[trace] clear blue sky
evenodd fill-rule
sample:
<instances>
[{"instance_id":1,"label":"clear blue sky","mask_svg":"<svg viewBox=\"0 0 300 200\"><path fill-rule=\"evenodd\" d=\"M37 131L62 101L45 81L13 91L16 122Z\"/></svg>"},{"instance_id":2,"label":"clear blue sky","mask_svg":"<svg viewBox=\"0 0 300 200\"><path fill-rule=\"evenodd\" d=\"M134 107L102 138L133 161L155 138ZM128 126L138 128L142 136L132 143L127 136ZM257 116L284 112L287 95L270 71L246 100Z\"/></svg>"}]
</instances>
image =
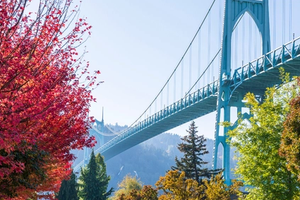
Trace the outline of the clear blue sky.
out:
<instances>
[{"instance_id":1,"label":"clear blue sky","mask_svg":"<svg viewBox=\"0 0 300 200\"><path fill-rule=\"evenodd\" d=\"M88 22L93 26L91 38L85 43L89 52L85 58L90 61L91 70L101 70L100 79L106 81L95 90L93 94L97 99L97 103L91 105L91 114L100 120L103 106L105 123L124 125L130 125L148 106L159 91L177 64L198 28L212 1L213 0L192 0L186 1L178 0L83 0L80 15L88 18ZM200 133L210 138L214 137L215 112L205 117L195 120ZM282 41L282 26L288 26L289 12L285 13L286 24L282 23L282 0L270 0L270 5L273 10L273 2L277 1L276 8L279 14L276 14L276 41L278 47ZM300 0L293 0L293 20L290 32L295 32L296 37L300 36L296 22L297 12L296 8L300 8ZM211 38L215 37L215 41L211 39L212 46L219 46L219 28L212 28ZM218 14L211 18L211 27L219 27L223 23ZM170 131L184 136L189 124ZM220 3L223 13L224 0L217 0L215 7L218 12ZM288 27L283 41L288 41L290 37ZM203 40L208 39L207 31L203 31ZM285 0L286 7L288 11L290 0ZM271 18L275 15L270 11ZM271 33L275 27L271 26Z\"/></svg>"}]
</instances>

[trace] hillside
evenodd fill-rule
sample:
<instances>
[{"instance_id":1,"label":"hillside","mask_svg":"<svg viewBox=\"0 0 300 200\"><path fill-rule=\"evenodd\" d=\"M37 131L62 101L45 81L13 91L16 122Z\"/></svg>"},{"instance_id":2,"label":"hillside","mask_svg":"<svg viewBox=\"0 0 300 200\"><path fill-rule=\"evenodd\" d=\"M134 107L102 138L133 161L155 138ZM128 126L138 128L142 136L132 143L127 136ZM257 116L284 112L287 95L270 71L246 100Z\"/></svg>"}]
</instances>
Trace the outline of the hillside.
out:
<instances>
[{"instance_id":1,"label":"hillside","mask_svg":"<svg viewBox=\"0 0 300 200\"><path fill-rule=\"evenodd\" d=\"M160 176L164 176L167 170L170 170L171 166L175 166L175 157L181 157L182 155L177 148L177 144L181 143L180 136L168 133L164 133L159 135L124 152L107 161L107 173L111 176L110 187L117 188L117 184L121 182L124 176L128 174L133 176L137 176L145 185L154 185ZM205 167L211 168L212 164L212 157L214 141L208 138L206 142L209 153L203 157L203 160L209 162ZM222 154L219 154L218 164L221 169L221 162ZM232 160L232 165L236 164ZM233 150L231 156L233 159Z\"/></svg>"},{"instance_id":2,"label":"hillside","mask_svg":"<svg viewBox=\"0 0 300 200\"><path fill-rule=\"evenodd\" d=\"M164 133L157 136L131 148L124 152L114 157L106 162L107 168L107 174L111 176L111 180L109 186L117 189L117 185L122 181L123 177L129 174L133 176L137 176L145 185L154 185L160 176L164 176L166 171L170 170L171 166L175 166L175 158L176 156L180 158L182 155L177 148L177 146L181 141L180 137L181 136L169 133ZM212 164L212 157L214 141L211 139L207 139L206 143L209 154L204 155L203 160L209 163L204 167L211 168ZM83 158L83 151L76 151L75 154L77 158L74 163L75 164L79 163ZM222 154L223 153L219 152L218 157L218 167L221 168L222 158ZM108 125L115 130L119 130L123 128L118 126ZM232 168L235 164L235 160L231 160ZM231 158L233 159L233 151L231 151ZM97 143L96 148L101 144ZM94 134L93 130L91 130L91 134Z\"/></svg>"}]
</instances>

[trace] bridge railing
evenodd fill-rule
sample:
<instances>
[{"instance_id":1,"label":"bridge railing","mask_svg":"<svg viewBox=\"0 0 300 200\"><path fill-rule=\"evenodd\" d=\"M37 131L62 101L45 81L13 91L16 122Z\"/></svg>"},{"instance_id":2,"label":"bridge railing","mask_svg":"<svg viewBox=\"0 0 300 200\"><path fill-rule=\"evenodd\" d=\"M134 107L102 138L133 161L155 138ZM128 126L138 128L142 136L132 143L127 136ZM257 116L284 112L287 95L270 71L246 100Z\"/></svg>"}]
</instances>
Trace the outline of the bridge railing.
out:
<instances>
[{"instance_id":1,"label":"bridge railing","mask_svg":"<svg viewBox=\"0 0 300 200\"><path fill-rule=\"evenodd\" d=\"M121 134L115 137L96 150L95 153L102 153L109 149L112 146L120 142L133 135L139 131L148 127L162 120L167 117L176 113L183 109L188 107L210 96L214 95L218 92L219 86L219 80L217 80L196 91L194 93L188 94L184 97L178 101L170 105L159 111L142 121L138 123Z\"/></svg>"},{"instance_id":2,"label":"bridge railing","mask_svg":"<svg viewBox=\"0 0 300 200\"><path fill-rule=\"evenodd\" d=\"M233 82L232 85L237 85L247 79L259 74L259 73L264 72L279 65L284 63L288 60L294 58L300 54L300 37L297 38L289 42L284 45L273 50L253 61L252 61L245 65L235 70L232 79Z\"/></svg>"}]
</instances>

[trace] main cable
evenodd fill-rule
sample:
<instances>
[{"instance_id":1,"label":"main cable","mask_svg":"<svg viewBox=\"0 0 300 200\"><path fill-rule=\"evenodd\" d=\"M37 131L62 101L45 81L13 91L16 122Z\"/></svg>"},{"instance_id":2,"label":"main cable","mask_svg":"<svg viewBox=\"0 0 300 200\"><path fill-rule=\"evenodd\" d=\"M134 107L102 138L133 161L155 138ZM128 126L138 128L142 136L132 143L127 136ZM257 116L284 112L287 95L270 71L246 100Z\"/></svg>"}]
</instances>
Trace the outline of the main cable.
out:
<instances>
[{"instance_id":1,"label":"main cable","mask_svg":"<svg viewBox=\"0 0 300 200\"><path fill-rule=\"evenodd\" d=\"M186 97L191 91L203 76L204 74L212 64L213 62L216 58L222 49L223 48L220 48L215 55L211 61L202 73L201 75L189 90L184 97ZM244 15L244 13L239 19L235 26L233 27L233 31L235 30L238 24L239 24L241 20Z\"/></svg>"},{"instance_id":2,"label":"main cable","mask_svg":"<svg viewBox=\"0 0 300 200\"><path fill-rule=\"evenodd\" d=\"M128 128L132 127L144 114L152 105L153 104L169 82L175 72L180 65L191 46L195 39L198 33L202 27L212 8L216 0L213 0L213 1L200 25L197 31L187 48L177 65L173 71L170 76L165 83L160 91L154 99L142 114L131 124Z\"/></svg>"}]
</instances>

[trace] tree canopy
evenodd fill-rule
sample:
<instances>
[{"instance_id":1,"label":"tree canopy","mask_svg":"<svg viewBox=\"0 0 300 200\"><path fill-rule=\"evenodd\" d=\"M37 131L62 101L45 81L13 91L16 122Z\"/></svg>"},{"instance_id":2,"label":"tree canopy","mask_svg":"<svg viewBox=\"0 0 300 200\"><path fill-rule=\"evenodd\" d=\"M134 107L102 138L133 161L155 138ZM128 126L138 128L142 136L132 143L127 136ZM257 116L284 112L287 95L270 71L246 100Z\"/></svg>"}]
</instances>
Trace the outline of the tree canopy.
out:
<instances>
[{"instance_id":1,"label":"tree canopy","mask_svg":"<svg viewBox=\"0 0 300 200\"><path fill-rule=\"evenodd\" d=\"M251 117L248 123L239 119L239 126L235 129L229 132L230 137L232 137L231 144L236 147L239 153L238 160L238 165L235 171L240 180L244 181L244 185L250 185L248 199L292 199L299 198L299 183L296 176L295 176L286 168L286 160L284 157L280 157L278 152L280 146L283 129L283 123L290 110L289 101L296 93L295 87L291 87L291 84L285 84L280 87L267 88L265 95L264 101L261 103L257 101L254 94L249 93L244 97L250 110ZM289 81L287 76L285 75L283 80Z\"/></svg>"},{"instance_id":2,"label":"tree canopy","mask_svg":"<svg viewBox=\"0 0 300 200\"><path fill-rule=\"evenodd\" d=\"M128 193L126 194L123 193L119 196L112 199L119 200L158 200L157 194L158 196L157 190L152 187L153 186L148 185L144 185L142 189L141 190L133 189Z\"/></svg>"},{"instance_id":3,"label":"tree canopy","mask_svg":"<svg viewBox=\"0 0 300 200\"><path fill-rule=\"evenodd\" d=\"M88 133L90 125L89 112L90 103L95 100L90 92L96 84L97 71L88 76L88 62L84 62L82 57L78 53L77 48L85 39L90 32L91 26L87 24L86 19L77 17L79 7L73 6L71 0L41 0L32 2L28 0L0 0L0 100L1 104L0 109L0 198L18 197L25 199L35 194L39 191L58 191L62 180L67 178L71 172L71 161L75 158L69 150L93 146L93 138L89 138Z\"/></svg>"},{"instance_id":4,"label":"tree canopy","mask_svg":"<svg viewBox=\"0 0 300 200\"><path fill-rule=\"evenodd\" d=\"M234 196L243 198L242 194L239 190L243 184L242 182L233 180L233 184L229 186L225 184L221 173L217 174L216 176L212 175L211 180L203 179L203 181L200 185L196 180L185 177L185 171L180 172L177 170L173 171L169 170L164 177L160 177L156 184L158 190L162 190L163 194L157 199L162 200L180 200L184 199L189 200L230 200L233 194Z\"/></svg>"},{"instance_id":5,"label":"tree canopy","mask_svg":"<svg viewBox=\"0 0 300 200\"><path fill-rule=\"evenodd\" d=\"M77 191L77 186L76 177L74 173L72 171L71 178L68 180L63 180L57 197L58 200L79 200L78 194Z\"/></svg>"},{"instance_id":6,"label":"tree canopy","mask_svg":"<svg viewBox=\"0 0 300 200\"><path fill-rule=\"evenodd\" d=\"M233 180L232 184L229 186L225 184L225 181L221 173L220 173L215 176L211 176L213 177L209 180L205 179L203 180L205 187L205 192L204 190L205 195L205 199L210 200L229 200L235 197L235 198L240 197L240 199L243 199L243 194L239 190L242 185L243 187L243 183L240 181Z\"/></svg>"},{"instance_id":7,"label":"tree canopy","mask_svg":"<svg viewBox=\"0 0 300 200\"><path fill-rule=\"evenodd\" d=\"M180 172L177 170L173 170L175 171L169 170L164 177L159 177L161 178L157 181L156 185L158 189L163 191L163 193L159 198L159 200L180 200L184 199L189 200L196 200L204 198L203 194L205 189L203 185L199 185L197 181L192 179L188 179L185 175L184 171Z\"/></svg>"},{"instance_id":8,"label":"tree canopy","mask_svg":"<svg viewBox=\"0 0 300 200\"><path fill-rule=\"evenodd\" d=\"M287 168L294 174L298 177L298 181L300 181L300 94L298 90L297 92L297 96L294 97L290 102L290 110L283 125L284 128L283 131L281 138L280 155L286 159L287 161ZM296 87L299 88L300 84L300 79L298 76L297 81L297 85L292 85L292 87Z\"/></svg>"},{"instance_id":9,"label":"tree canopy","mask_svg":"<svg viewBox=\"0 0 300 200\"><path fill-rule=\"evenodd\" d=\"M95 155L93 150L91 154L90 160L87 166L81 169L81 173L79 179L80 183L79 196L84 200L104 200L108 199L108 198L113 191L112 187L108 192L107 189L110 178L106 173L106 166L104 160L104 158L99 154Z\"/></svg>"},{"instance_id":10,"label":"tree canopy","mask_svg":"<svg viewBox=\"0 0 300 200\"><path fill-rule=\"evenodd\" d=\"M176 170L183 171L185 172L185 176L188 178L196 180L198 183L202 184L202 179L205 178L210 178L212 174L216 174L221 170L210 170L202 167L209 162L204 161L202 158L205 154L208 154L208 151L206 149L206 143L205 145L206 140L203 135L197 135L197 128L194 121L192 121L189 127L189 131L187 129L188 135L181 138L184 142L179 144L178 149L185 155L179 160L176 156L175 161L176 166L172 166L172 170Z\"/></svg>"},{"instance_id":11,"label":"tree canopy","mask_svg":"<svg viewBox=\"0 0 300 200\"><path fill-rule=\"evenodd\" d=\"M124 198L129 195L134 191L135 191L134 193L140 192L142 189L142 184L135 176L133 177L129 175L126 175L121 182L121 183L118 184L118 190L115 192L113 198L112 196L112 200L117 200L121 198L122 195L123 197Z\"/></svg>"}]
</instances>

